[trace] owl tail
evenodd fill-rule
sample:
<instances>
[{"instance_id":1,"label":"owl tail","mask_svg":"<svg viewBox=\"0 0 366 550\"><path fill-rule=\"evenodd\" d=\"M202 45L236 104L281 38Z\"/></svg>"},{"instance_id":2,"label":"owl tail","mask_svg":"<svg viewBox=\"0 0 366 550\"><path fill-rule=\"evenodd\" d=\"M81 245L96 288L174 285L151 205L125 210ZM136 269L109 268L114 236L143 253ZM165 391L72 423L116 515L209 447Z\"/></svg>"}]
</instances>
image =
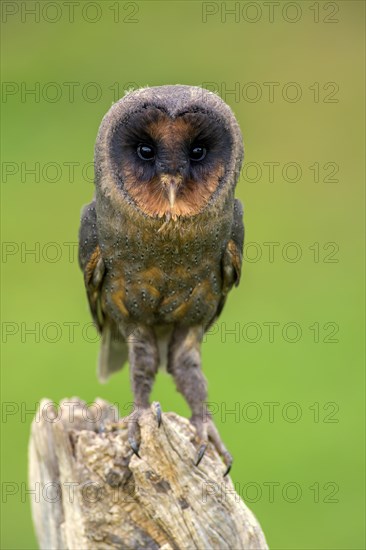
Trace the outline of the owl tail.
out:
<instances>
[{"instance_id":1,"label":"owl tail","mask_svg":"<svg viewBox=\"0 0 366 550\"><path fill-rule=\"evenodd\" d=\"M105 322L102 332L101 344L98 362L98 377L100 382L105 383L111 375L122 368L128 357L128 351L127 344L122 337L111 323Z\"/></svg>"}]
</instances>

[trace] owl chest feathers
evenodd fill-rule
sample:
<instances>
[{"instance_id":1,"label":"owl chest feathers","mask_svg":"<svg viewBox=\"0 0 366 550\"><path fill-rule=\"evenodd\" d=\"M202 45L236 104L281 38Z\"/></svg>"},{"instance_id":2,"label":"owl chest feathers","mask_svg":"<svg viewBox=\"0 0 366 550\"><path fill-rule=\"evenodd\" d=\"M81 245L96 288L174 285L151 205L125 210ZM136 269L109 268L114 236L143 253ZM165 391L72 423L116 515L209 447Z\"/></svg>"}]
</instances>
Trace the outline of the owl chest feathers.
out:
<instances>
[{"instance_id":1,"label":"owl chest feathers","mask_svg":"<svg viewBox=\"0 0 366 550\"><path fill-rule=\"evenodd\" d=\"M149 324L164 324L179 323L193 325L209 320L213 315L219 299L221 278L219 272L215 273L213 266L206 265L200 270L187 270L183 268L173 267L169 270L156 266L134 269L121 269L117 271L117 275L109 278L110 284L110 298L121 319L130 322L138 322Z\"/></svg>"},{"instance_id":2,"label":"owl chest feathers","mask_svg":"<svg viewBox=\"0 0 366 550\"><path fill-rule=\"evenodd\" d=\"M122 235L117 236L115 228L110 234L112 238L105 238L102 247L102 252L106 262L107 274L104 288L105 306L121 324L134 322L159 325L180 323L186 325L207 324L214 315L221 296L222 286L221 260L225 243L227 230L225 224L207 223L204 231L179 234L173 227L166 235L138 225L129 224Z\"/></svg>"}]
</instances>

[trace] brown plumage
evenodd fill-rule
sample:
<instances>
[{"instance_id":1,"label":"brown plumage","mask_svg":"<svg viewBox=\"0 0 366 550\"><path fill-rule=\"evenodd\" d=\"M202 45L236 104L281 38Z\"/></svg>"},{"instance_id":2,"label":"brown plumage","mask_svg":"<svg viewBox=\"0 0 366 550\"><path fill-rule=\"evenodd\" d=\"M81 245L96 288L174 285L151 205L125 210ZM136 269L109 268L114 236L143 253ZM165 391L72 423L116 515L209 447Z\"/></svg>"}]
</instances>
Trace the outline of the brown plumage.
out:
<instances>
[{"instance_id":1,"label":"brown plumage","mask_svg":"<svg viewBox=\"0 0 366 550\"><path fill-rule=\"evenodd\" d=\"M232 458L223 445L211 419L204 415L204 403L207 398L206 383L201 370L200 347L204 333L220 314L229 291L240 279L244 233L241 203L233 196L241 165L243 152L240 130L232 111L218 96L201 88L185 86L162 86L132 92L113 105L102 121L97 138L95 154L96 197L82 212L79 256L92 315L102 334L99 375L103 381L129 358L132 384L137 412L129 426L130 444L137 454L139 445L138 412L149 405L149 395L159 364L166 363L168 371L175 379L178 390L184 395L192 410L192 421L196 427L200 445L197 463L201 460L209 437L223 457L229 470Z\"/></svg>"}]
</instances>

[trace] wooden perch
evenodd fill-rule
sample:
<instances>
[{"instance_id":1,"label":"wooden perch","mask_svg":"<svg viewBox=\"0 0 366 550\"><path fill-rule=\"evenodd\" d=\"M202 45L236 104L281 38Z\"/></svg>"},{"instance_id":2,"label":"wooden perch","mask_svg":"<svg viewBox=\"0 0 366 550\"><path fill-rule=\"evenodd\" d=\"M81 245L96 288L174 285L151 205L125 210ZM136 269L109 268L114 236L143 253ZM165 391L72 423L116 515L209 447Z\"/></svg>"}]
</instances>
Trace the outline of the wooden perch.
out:
<instances>
[{"instance_id":1,"label":"wooden perch","mask_svg":"<svg viewBox=\"0 0 366 550\"><path fill-rule=\"evenodd\" d=\"M48 400L43 400L32 424L29 454L29 475L31 488L38 487L40 498L32 501L33 520L40 548L45 550L56 549L98 550L115 549L158 549L163 550L208 549L267 549L265 538L256 519L237 494L230 479L222 477L224 466L211 444L198 468L193 464L197 451L192 442L195 432L189 421L172 413L164 413L162 424L158 429L154 404L141 418L141 436L140 459L132 453L127 440L127 425L116 426L118 411L106 401L98 400L90 407L77 398L62 401L58 409Z\"/></svg>"}]
</instances>

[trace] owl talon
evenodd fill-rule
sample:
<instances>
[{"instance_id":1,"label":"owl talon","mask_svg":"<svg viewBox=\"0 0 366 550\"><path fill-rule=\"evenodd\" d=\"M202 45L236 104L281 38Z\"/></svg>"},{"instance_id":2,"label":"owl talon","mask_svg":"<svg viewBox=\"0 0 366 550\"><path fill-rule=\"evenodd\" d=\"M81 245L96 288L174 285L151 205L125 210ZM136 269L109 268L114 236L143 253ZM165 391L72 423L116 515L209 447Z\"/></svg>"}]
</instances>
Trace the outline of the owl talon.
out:
<instances>
[{"instance_id":1,"label":"owl talon","mask_svg":"<svg viewBox=\"0 0 366 550\"><path fill-rule=\"evenodd\" d=\"M195 464L197 467L200 463L204 455L207 448L207 443L202 443L200 447L198 452L197 459Z\"/></svg>"},{"instance_id":2,"label":"owl talon","mask_svg":"<svg viewBox=\"0 0 366 550\"><path fill-rule=\"evenodd\" d=\"M128 416L123 419L123 421L128 427L128 440L131 448L134 454L139 458L141 458L139 453L141 441L141 434L140 429L139 420L144 411L144 408L139 407L136 405L134 405L134 409L132 413Z\"/></svg>"},{"instance_id":3,"label":"owl talon","mask_svg":"<svg viewBox=\"0 0 366 550\"><path fill-rule=\"evenodd\" d=\"M195 426L198 438L201 443L199 448L196 462L196 466L198 466L205 454L208 445L208 441L210 441L222 459L226 467L223 476L224 477L228 475L232 467L233 459L231 455L227 450L222 442L217 429L211 417L201 418L198 414L191 417L191 423Z\"/></svg>"},{"instance_id":4,"label":"owl talon","mask_svg":"<svg viewBox=\"0 0 366 550\"><path fill-rule=\"evenodd\" d=\"M233 460L232 456L228 453L226 453L223 458L226 465L226 469L223 475L223 477L226 477L229 473L231 471Z\"/></svg>"},{"instance_id":5,"label":"owl talon","mask_svg":"<svg viewBox=\"0 0 366 550\"><path fill-rule=\"evenodd\" d=\"M131 448L133 452L137 457L141 459L141 457L139 454L139 446L135 440L131 438L129 438L129 443Z\"/></svg>"},{"instance_id":6,"label":"owl talon","mask_svg":"<svg viewBox=\"0 0 366 550\"><path fill-rule=\"evenodd\" d=\"M155 405L156 407L156 412L158 428L160 428L162 421L162 411L160 403L157 402Z\"/></svg>"},{"instance_id":7,"label":"owl talon","mask_svg":"<svg viewBox=\"0 0 366 550\"><path fill-rule=\"evenodd\" d=\"M223 475L224 478L229 474L232 466L231 463L226 469L226 470Z\"/></svg>"}]
</instances>

